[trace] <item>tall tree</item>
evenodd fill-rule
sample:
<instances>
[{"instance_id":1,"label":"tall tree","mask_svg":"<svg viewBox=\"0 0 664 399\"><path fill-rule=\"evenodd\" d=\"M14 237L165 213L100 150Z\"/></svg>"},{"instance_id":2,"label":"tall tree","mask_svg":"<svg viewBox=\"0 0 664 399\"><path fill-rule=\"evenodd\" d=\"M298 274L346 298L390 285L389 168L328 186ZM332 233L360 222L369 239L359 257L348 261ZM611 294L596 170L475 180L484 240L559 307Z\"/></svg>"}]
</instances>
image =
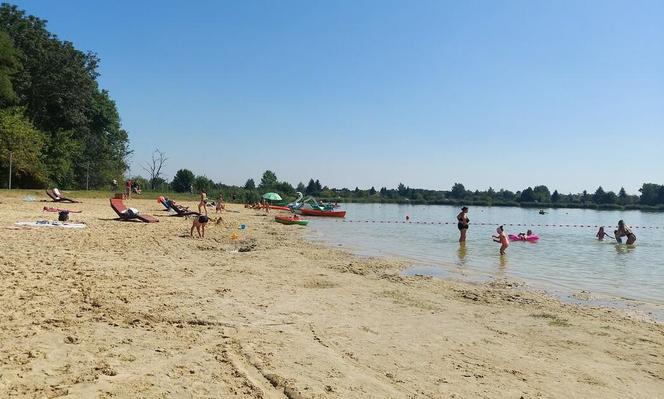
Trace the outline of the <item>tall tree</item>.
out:
<instances>
[{"instance_id":1,"label":"tall tree","mask_svg":"<svg viewBox=\"0 0 664 399\"><path fill-rule=\"evenodd\" d=\"M277 183L278 182L277 177L275 173L269 170L267 170L263 173L259 187L262 190L268 190L274 187Z\"/></svg>"},{"instance_id":2,"label":"tall tree","mask_svg":"<svg viewBox=\"0 0 664 399\"><path fill-rule=\"evenodd\" d=\"M179 169L176 173L171 184L171 188L176 192L189 192L192 188L195 177L193 173L187 169Z\"/></svg>"},{"instance_id":3,"label":"tall tree","mask_svg":"<svg viewBox=\"0 0 664 399\"><path fill-rule=\"evenodd\" d=\"M18 99L14 91L11 79L14 73L16 72L19 65L16 54L16 51L13 46L10 37L4 32L0 31L0 107L4 108L15 103Z\"/></svg>"},{"instance_id":4,"label":"tall tree","mask_svg":"<svg viewBox=\"0 0 664 399\"><path fill-rule=\"evenodd\" d=\"M45 135L44 158L48 160L45 164L49 179L62 187L73 185L83 186L89 181L91 186L104 186L112 179L123 175L127 168L128 144L128 134L121 128L120 119L115 105L106 91L100 89L97 82L99 60L95 53L78 51L71 42L63 41L48 31L44 20L26 14L15 6L4 3L0 7L0 29L11 39L18 65L14 73L6 73L12 61L7 62L7 45L0 40L0 65L5 65L4 71L0 72L0 92L3 86L2 77L9 75L12 88L16 95L16 104L24 107L27 118ZM60 143L64 139L71 143Z\"/></svg>"},{"instance_id":5,"label":"tall tree","mask_svg":"<svg viewBox=\"0 0 664 399\"><path fill-rule=\"evenodd\" d=\"M255 183L253 179L251 178L249 178L246 182L244 186L245 190L253 190L257 187L255 187Z\"/></svg>"},{"instance_id":6,"label":"tall tree","mask_svg":"<svg viewBox=\"0 0 664 399\"><path fill-rule=\"evenodd\" d=\"M12 173L13 187L28 187L45 184L46 178L45 169L41 157L41 152L45 139L42 133L37 130L25 117L21 109L12 108L0 110L0 168L3 177L9 178L9 158L12 157Z\"/></svg>"},{"instance_id":7,"label":"tall tree","mask_svg":"<svg viewBox=\"0 0 664 399\"><path fill-rule=\"evenodd\" d=\"M161 151L157 148L152 152L151 160L147 162L142 165L143 170L145 170L148 175L149 182L152 189L156 189L158 185L164 181L161 177L162 170L166 163L168 159L165 153Z\"/></svg>"}]
</instances>

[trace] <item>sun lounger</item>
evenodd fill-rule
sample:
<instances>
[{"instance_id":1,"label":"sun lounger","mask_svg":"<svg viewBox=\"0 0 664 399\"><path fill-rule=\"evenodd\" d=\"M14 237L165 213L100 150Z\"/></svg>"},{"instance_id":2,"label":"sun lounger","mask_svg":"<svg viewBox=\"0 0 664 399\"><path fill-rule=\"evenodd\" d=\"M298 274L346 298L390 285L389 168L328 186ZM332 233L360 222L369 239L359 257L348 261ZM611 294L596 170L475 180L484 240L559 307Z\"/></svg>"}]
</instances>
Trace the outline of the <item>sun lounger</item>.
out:
<instances>
[{"instance_id":1,"label":"sun lounger","mask_svg":"<svg viewBox=\"0 0 664 399\"><path fill-rule=\"evenodd\" d=\"M137 214L130 216L127 208L124 203L122 199L110 198L110 204L112 208L118 215L121 220L132 220L136 219L146 223L152 223L160 221L152 215L144 214Z\"/></svg>"},{"instance_id":2,"label":"sun lounger","mask_svg":"<svg viewBox=\"0 0 664 399\"><path fill-rule=\"evenodd\" d=\"M53 201L54 202L65 202L76 203L80 203L80 201L73 200L62 196L58 195L59 189L56 193L55 189L48 189L47 188L46 193Z\"/></svg>"},{"instance_id":3,"label":"sun lounger","mask_svg":"<svg viewBox=\"0 0 664 399\"><path fill-rule=\"evenodd\" d=\"M177 213L171 216L177 216L182 217L194 215L200 217L201 213L193 211L191 211L186 208L171 202L169 204L171 209Z\"/></svg>"}]
</instances>

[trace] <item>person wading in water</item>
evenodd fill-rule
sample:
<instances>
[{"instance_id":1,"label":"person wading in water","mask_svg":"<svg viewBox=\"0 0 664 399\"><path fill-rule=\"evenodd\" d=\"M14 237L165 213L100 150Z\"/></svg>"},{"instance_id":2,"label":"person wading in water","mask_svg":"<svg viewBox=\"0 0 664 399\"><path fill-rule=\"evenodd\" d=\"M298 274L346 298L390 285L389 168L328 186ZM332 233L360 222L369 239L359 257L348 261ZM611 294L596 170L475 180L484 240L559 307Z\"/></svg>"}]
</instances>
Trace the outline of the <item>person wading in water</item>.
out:
<instances>
[{"instance_id":1,"label":"person wading in water","mask_svg":"<svg viewBox=\"0 0 664 399\"><path fill-rule=\"evenodd\" d=\"M466 240L466 235L469 225L469 219L467 215L468 211L468 207L464 206L461 210L461 212L457 215L458 225L457 225L460 232L459 242L463 244Z\"/></svg>"}]
</instances>

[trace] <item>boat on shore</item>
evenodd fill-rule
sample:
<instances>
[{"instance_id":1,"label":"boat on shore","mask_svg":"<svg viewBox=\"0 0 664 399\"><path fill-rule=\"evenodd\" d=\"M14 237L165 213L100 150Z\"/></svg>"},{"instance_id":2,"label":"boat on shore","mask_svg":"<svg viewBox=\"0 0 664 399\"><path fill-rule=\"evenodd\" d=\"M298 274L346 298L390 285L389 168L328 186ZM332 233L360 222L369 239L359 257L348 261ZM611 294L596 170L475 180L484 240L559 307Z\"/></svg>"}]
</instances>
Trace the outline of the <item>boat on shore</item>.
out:
<instances>
[{"instance_id":1,"label":"boat on shore","mask_svg":"<svg viewBox=\"0 0 664 399\"><path fill-rule=\"evenodd\" d=\"M335 217L344 218L346 214L346 210L329 210L313 209L302 207L294 210L295 213L307 216L316 216L331 217Z\"/></svg>"},{"instance_id":2,"label":"boat on shore","mask_svg":"<svg viewBox=\"0 0 664 399\"><path fill-rule=\"evenodd\" d=\"M304 226L308 225L309 221L304 219L299 218L296 214L291 216L275 216L275 221L282 224L289 225L299 225Z\"/></svg>"}]
</instances>

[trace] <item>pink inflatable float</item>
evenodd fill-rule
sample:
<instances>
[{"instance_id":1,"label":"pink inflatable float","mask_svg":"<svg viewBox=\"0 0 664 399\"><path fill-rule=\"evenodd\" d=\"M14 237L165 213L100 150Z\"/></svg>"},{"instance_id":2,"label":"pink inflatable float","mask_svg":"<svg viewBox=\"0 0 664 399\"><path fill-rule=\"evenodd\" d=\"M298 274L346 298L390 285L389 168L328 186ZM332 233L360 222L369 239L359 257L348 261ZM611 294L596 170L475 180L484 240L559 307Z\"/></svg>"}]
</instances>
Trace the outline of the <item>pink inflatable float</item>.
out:
<instances>
[{"instance_id":1,"label":"pink inflatable float","mask_svg":"<svg viewBox=\"0 0 664 399\"><path fill-rule=\"evenodd\" d=\"M508 235L510 241L525 241L534 242L538 241L540 237L539 236L535 234L524 237L512 234Z\"/></svg>"}]
</instances>

